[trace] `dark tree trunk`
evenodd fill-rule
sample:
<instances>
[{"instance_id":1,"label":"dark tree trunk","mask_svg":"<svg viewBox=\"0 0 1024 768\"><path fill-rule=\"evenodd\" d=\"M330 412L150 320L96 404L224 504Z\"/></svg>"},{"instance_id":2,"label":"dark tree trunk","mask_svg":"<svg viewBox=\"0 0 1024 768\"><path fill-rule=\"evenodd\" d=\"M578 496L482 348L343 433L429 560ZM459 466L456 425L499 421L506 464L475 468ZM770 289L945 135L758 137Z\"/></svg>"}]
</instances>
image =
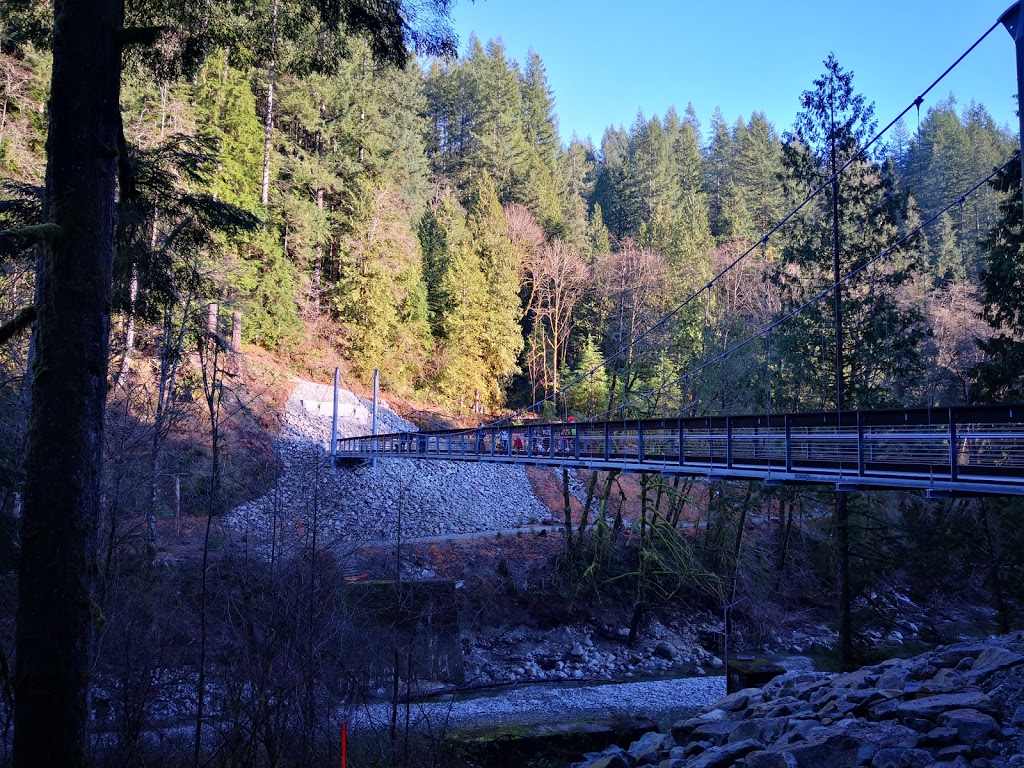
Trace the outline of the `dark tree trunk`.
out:
<instances>
[{"instance_id":1,"label":"dark tree trunk","mask_svg":"<svg viewBox=\"0 0 1024 768\"><path fill-rule=\"evenodd\" d=\"M573 536L571 496L569 485L569 476L568 469L563 467L562 472L562 481L564 521L564 527L566 536L567 550L571 554L574 548L573 543Z\"/></svg>"},{"instance_id":2,"label":"dark tree trunk","mask_svg":"<svg viewBox=\"0 0 1024 768\"><path fill-rule=\"evenodd\" d=\"M848 497L848 492L837 490L835 495L836 501L836 515L835 519L837 542L837 582L839 622L839 641L840 661L844 672L853 669L853 656L852 597L850 581L850 551Z\"/></svg>"},{"instance_id":3,"label":"dark tree trunk","mask_svg":"<svg viewBox=\"0 0 1024 768\"><path fill-rule=\"evenodd\" d=\"M988 561L989 575L989 585L995 606L999 632L1006 635L1010 630L1010 613L1002 591L1000 574L1001 566L1001 554L996 549L988 512L988 505L985 499L981 499L979 504L985 532L985 553Z\"/></svg>"},{"instance_id":4,"label":"dark tree trunk","mask_svg":"<svg viewBox=\"0 0 1024 768\"><path fill-rule=\"evenodd\" d=\"M119 118L120 47L115 36L122 24L123 7L120 0L56 0L44 217L61 229L59 236L39 247L31 409L28 429L16 641L14 766L85 766L93 546L100 505L101 458L107 377Z\"/></svg>"}]
</instances>

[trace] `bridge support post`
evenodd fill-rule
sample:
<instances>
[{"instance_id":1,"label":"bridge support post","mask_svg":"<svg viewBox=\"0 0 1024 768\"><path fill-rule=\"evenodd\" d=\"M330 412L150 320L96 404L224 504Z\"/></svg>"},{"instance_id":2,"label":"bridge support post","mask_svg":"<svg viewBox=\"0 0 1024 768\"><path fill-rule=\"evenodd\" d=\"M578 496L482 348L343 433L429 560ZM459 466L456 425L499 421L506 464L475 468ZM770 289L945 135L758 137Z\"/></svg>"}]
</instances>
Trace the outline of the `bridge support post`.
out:
<instances>
[{"instance_id":1,"label":"bridge support post","mask_svg":"<svg viewBox=\"0 0 1024 768\"><path fill-rule=\"evenodd\" d=\"M784 430L785 468L786 472L792 472L793 463L792 458L791 427L791 417L789 413L784 416Z\"/></svg>"},{"instance_id":2,"label":"bridge support post","mask_svg":"<svg viewBox=\"0 0 1024 768\"><path fill-rule=\"evenodd\" d=\"M372 423L372 435L375 437L378 433L378 408L379 386L379 369L375 369L373 379ZM371 443L375 454L378 446L376 439ZM376 467L376 457L371 460L371 467Z\"/></svg>"},{"instance_id":3,"label":"bridge support post","mask_svg":"<svg viewBox=\"0 0 1024 768\"><path fill-rule=\"evenodd\" d=\"M857 460L858 476L862 478L865 474L864 441L864 420L862 411L856 411L857 429Z\"/></svg>"},{"instance_id":4,"label":"bridge support post","mask_svg":"<svg viewBox=\"0 0 1024 768\"><path fill-rule=\"evenodd\" d=\"M958 479L958 461L957 439L956 419L957 415L955 407L949 407L948 412L949 438L949 450L950 480L955 483Z\"/></svg>"},{"instance_id":5,"label":"bridge support post","mask_svg":"<svg viewBox=\"0 0 1024 768\"><path fill-rule=\"evenodd\" d=\"M337 453L338 412L340 375L340 371L337 366L334 371L333 390L333 403L332 424L330 454L333 466L336 461Z\"/></svg>"},{"instance_id":6,"label":"bridge support post","mask_svg":"<svg viewBox=\"0 0 1024 768\"><path fill-rule=\"evenodd\" d=\"M1018 105L1024 104L1024 19L1022 15L1021 1L1017 1L999 17L999 22L1002 23L1015 42L1017 80L1018 84ZM1018 108L1019 116L1020 137L1024 142L1024 110ZM1022 179L1024 179L1024 151L1021 156ZM1024 205L1024 196L1022 196L1022 205Z\"/></svg>"}]
</instances>

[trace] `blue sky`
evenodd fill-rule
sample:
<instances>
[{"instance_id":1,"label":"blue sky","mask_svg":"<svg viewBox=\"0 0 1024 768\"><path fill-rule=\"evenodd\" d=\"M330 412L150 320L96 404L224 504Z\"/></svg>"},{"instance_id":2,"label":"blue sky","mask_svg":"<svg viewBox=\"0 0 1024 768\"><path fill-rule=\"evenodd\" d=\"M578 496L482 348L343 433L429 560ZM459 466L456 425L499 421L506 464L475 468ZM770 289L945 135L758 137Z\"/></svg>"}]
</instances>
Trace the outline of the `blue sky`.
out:
<instances>
[{"instance_id":1,"label":"blue sky","mask_svg":"<svg viewBox=\"0 0 1024 768\"><path fill-rule=\"evenodd\" d=\"M458 0L450 14L463 54L472 32L483 40L501 37L510 57L522 62L531 47L542 57L554 95L562 138L591 136L598 145L606 125L631 125L640 109L649 117L675 105L681 114L691 101L705 129L716 105L729 124L760 109L781 132L791 127L802 93L823 70L822 62L832 51L844 69L853 71L855 88L875 104L875 116L882 127L906 107L996 21L1011 4L1010 0L790 0L785 3L739 0L729 3L683 0L634 0L628 3L603 0ZM998 123L1017 131L1014 41L1001 25L922 102L921 118L930 106L954 93L961 108L973 100L983 103ZM911 132L917 128L917 115L912 111L906 119Z\"/></svg>"}]
</instances>

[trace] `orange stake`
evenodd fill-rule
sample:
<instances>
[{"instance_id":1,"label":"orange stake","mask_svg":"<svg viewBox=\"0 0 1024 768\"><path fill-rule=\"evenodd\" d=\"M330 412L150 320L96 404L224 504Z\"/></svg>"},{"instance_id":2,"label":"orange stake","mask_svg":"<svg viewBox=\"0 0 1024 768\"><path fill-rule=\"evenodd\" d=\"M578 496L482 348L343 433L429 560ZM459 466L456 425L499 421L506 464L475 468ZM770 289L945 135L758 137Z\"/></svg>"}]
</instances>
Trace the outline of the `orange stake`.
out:
<instances>
[{"instance_id":1,"label":"orange stake","mask_svg":"<svg viewBox=\"0 0 1024 768\"><path fill-rule=\"evenodd\" d=\"M347 723L343 722L341 726L341 732L340 736L341 746L341 768L346 768L347 750Z\"/></svg>"}]
</instances>

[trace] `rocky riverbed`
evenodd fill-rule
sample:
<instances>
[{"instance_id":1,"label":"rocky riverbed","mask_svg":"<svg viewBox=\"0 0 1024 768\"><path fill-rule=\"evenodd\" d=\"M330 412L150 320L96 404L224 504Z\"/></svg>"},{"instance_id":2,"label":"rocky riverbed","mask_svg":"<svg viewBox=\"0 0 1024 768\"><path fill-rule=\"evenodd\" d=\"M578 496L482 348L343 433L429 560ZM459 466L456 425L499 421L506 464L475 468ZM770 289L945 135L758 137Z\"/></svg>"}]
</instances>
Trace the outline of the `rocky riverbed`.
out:
<instances>
[{"instance_id":1,"label":"rocky riverbed","mask_svg":"<svg viewBox=\"0 0 1024 768\"><path fill-rule=\"evenodd\" d=\"M650 764L665 768L825 768L831 766L870 766L874 768L1010 768L1024 765L1024 632L983 641L942 646L908 660L893 659L846 674L802 673L783 675L759 689L747 689L722 698L698 716L678 722L665 733L652 732L627 747L613 746L579 764L583 768L633 768Z\"/></svg>"}]
</instances>

